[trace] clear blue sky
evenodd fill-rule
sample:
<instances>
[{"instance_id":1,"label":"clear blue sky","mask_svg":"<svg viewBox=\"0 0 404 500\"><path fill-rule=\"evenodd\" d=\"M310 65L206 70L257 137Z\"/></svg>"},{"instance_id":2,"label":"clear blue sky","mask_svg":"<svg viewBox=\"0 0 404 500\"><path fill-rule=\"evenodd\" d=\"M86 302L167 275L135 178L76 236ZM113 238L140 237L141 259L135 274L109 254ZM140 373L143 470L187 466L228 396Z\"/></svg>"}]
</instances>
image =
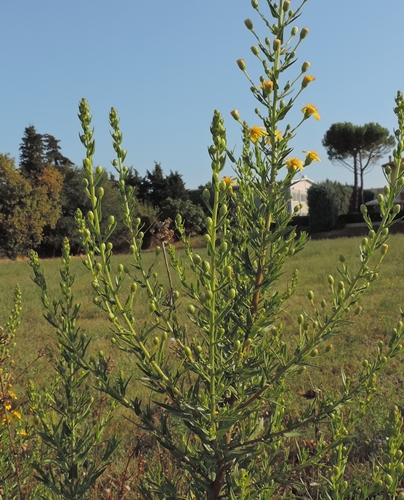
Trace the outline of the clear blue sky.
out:
<instances>
[{"instance_id":1,"label":"clear blue sky","mask_svg":"<svg viewBox=\"0 0 404 500\"><path fill-rule=\"evenodd\" d=\"M207 148L211 142L209 128L213 110L218 108L225 117L230 148L241 143L238 125L228 113L236 107L251 125L260 124L253 113L256 103L250 94L248 82L234 61L243 56L253 76L260 76L260 68L249 48L255 41L242 22L250 16L263 39L267 33L248 0L118 0L70 0L65 2L52 0L14 0L1 2L0 59L2 73L0 151L18 158L20 142L26 126L33 124L39 133L49 133L61 140L62 153L80 166L84 152L78 136L77 104L83 96L90 102L97 147L96 162L109 170L114 157L109 134L108 115L111 105L119 111L125 147L128 151L127 165L134 167L143 175L154 167L154 161L161 162L164 172L179 170L188 188L193 188L210 180L210 165ZM317 78L298 100L299 110L309 101L317 106L322 120L307 120L292 144L298 157L303 149L317 150L323 163L312 165L303 172L315 181L330 179L351 183L352 174L345 169L331 164L321 143L322 137L332 123L346 120L358 125L371 121L377 122L392 131L397 124L392 110L397 89L404 89L404 67L402 63L404 2L396 0L309 0L297 25L309 27L310 32L299 53L299 66L305 59L311 62L310 74ZM367 188L382 186L385 180L378 165L364 179ZM232 175L230 163L224 174ZM260 0L264 12L266 1ZM292 0L292 7L300 2Z\"/></svg>"}]
</instances>

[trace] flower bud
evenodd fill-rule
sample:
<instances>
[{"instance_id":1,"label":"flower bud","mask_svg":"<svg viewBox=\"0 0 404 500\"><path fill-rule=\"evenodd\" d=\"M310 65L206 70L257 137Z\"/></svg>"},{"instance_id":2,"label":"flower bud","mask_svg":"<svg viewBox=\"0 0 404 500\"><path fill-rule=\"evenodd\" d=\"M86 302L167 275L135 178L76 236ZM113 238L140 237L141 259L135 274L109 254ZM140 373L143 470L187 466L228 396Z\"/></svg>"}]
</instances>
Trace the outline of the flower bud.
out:
<instances>
[{"instance_id":1,"label":"flower bud","mask_svg":"<svg viewBox=\"0 0 404 500\"><path fill-rule=\"evenodd\" d=\"M345 287L345 285L343 281L339 281L338 286L338 290L343 291L344 291Z\"/></svg>"},{"instance_id":2,"label":"flower bud","mask_svg":"<svg viewBox=\"0 0 404 500\"><path fill-rule=\"evenodd\" d=\"M191 315L195 314L196 309L195 308L192 304L190 304L187 309L189 314L193 314Z\"/></svg>"},{"instance_id":3,"label":"flower bud","mask_svg":"<svg viewBox=\"0 0 404 500\"><path fill-rule=\"evenodd\" d=\"M253 24L251 20L250 19L246 19L245 18L244 23L247 28L247 29L252 30L253 30Z\"/></svg>"},{"instance_id":4,"label":"flower bud","mask_svg":"<svg viewBox=\"0 0 404 500\"><path fill-rule=\"evenodd\" d=\"M315 301L314 300L314 292L310 290L308 293L308 298L310 301L311 302Z\"/></svg>"},{"instance_id":5,"label":"flower bud","mask_svg":"<svg viewBox=\"0 0 404 500\"><path fill-rule=\"evenodd\" d=\"M259 48L255 45L250 48L250 49L252 53L256 56L259 56Z\"/></svg>"},{"instance_id":6,"label":"flower bud","mask_svg":"<svg viewBox=\"0 0 404 500\"><path fill-rule=\"evenodd\" d=\"M159 345L160 341L160 340L156 335L153 339L153 343L155 346Z\"/></svg>"},{"instance_id":7,"label":"flower bud","mask_svg":"<svg viewBox=\"0 0 404 500\"><path fill-rule=\"evenodd\" d=\"M246 71L246 65L244 59L238 59L236 62L238 66L242 71Z\"/></svg>"},{"instance_id":8,"label":"flower bud","mask_svg":"<svg viewBox=\"0 0 404 500\"><path fill-rule=\"evenodd\" d=\"M110 227L114 225L115 221L115 218L112 214L110 217L109 215L108 222L108 226Z\"/></svg>"},{"instance_id":9,"label":"flower bud","mask_svg":"<svg viewBox=\"0 0 404 500\"><path fill-rule=\"evenodd\" d=\"M273 45L273 49L275 52L279 50L281 46L281 40L279 40L278 38L274 40Z\"/></svg>"},{"instance_id":10,"label":"flower bud","mask_svg":"<svg viewBox=\"0 0 404 500\"><path fill-rule=\"evenodd\" d=\"M399 204L395 204L397 205L394 205L393 210L393 215L397 215L400 212L401 208Z\"/></svg>"},{"instance_id":11,"label":"flower bud","mask_svg":"<svg viewBox=\"0 0 404 500\"><path fill-rule=\"evenodd\" d=\"M292 28L291 32L291 36L296 36L299 30L297 26L296 26Z\"/></svg>"},{"instance_id":12,"label":"flower bud","mask_svg":"<svg viewBox=\"0 0 404 500\"><path fill-rule=\"evenodd\" d=\"M239 113L237 109L235 109L230 112L230 113L233 118L237 121L240 121L241 119Z\"/></svg>"},{"instance_id":13,"label":"flower bud","mask_svg":"<svg viewBox=\"0 0 404 500\"><path fill-rule=\"evenodd\" d=\"M285 0L283 6L283 11L286 12L289 10L290 6L290 0Z\"/></svg>"},{"instance_id":14,"label":"flower bud","mask_svg":"<svg viewBox=\"0 0 404 500\"><path fill-rule=\"evenodd\" d=\"M102 198L104 195L104 189L101 185L101 187L99 187L98 192L99 197Z\"/></svg>"},{"instance_id":15,"label":"flower bud","mask_svg":"<svg viewBox=\"0 0 404 500\"><path fill-rule=\"evenodd\" d=\"M251 0L251 4L254 9L258 9L259 3L258 5L258 0Z\"/></svg>"},{"instance_id":16,"label":"flower bud","mask_svg":"<svg viewBox=\"0 0 404 500\"><path fill-rule=\"evenodd\" d=\"M388 251L388 246L389 248L388 244L383 244L381 247L381 252L382 256L386 255Z\"/></svg>"},{"instance_id":17,"label":"flower bud","mask_svg":"<svg viewBox=\"0 0 404 500\"><path fill-rule=\"evenodd\" d=\"M303 74L304 73L310 68L310 62L306 61L302 64L301 70Z\"/></svg>"},{"instance_id":18,"label":"flower bud","mask_svg":"<svg viewBox=\"0 0 404 500\"><path fill-rule=\"evenodd\" d=\"M103 173L103 169L102 168L99 164L96 168L96 171L95 172L97 176L99 176Z\"/></svg>"},{"instance_id":19,"label":"flower bud","mask_svg":"<svg viewBox=\"0 0 404 500\"><path fill-rule=\"evenodd\" d=\"M384 204L384 197L380 192L377 197L377 201L378 201L380 205Z\"/></svg>"},{"instance_id":20,"label":"flower bud","mask_svg":"<svg viewBox=\"0 0 404 500\"><path fill-rule=\"evenodd\" d=\"M333 286L334 284L334 279L332 275L329 275L327 279L328 279L328 281L329 285Z\"/></svg>"},{"instance_id":21,"label":"flower bud","mask_svg":"<svg viewBox=\"0 0 404 500\"><path fill-rule=\"evenodd\" d=\"M310 354L312 358L313 357L314 357L318 355L318 349L313 349Z\"/></svg>"},{"instance_id":22,"label":"flower bud","mask_svg":"<svg viewBox=\"0 0 404 500\"><path fill-rule=\"evenodd\" d=\"M301 30L300 37L301 40L305 38L309 32L308 28L304 28Z\"/></svg>"}]
</instances>

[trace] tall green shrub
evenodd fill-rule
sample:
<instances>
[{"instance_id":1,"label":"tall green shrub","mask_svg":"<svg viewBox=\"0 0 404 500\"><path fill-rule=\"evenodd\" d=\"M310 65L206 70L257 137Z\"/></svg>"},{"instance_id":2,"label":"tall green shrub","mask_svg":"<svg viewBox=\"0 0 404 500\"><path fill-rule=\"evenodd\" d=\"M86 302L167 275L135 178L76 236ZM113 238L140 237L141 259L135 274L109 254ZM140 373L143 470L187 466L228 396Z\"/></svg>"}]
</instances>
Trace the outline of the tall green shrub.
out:
<instances>
[{"instance_id":1,"label":"tall green shrub","mask_svg":"<svg viewBox=\"0 0 404 500\"><path fill-rule=\"evenodd\" d=\"M338 207L336 199L330 187L324 184L311 185L307 193L307 200L309 208L309 223L310 231L314 233L319 232L332 230L335 226L338 216Z\"/></svg>"}]
</instances>

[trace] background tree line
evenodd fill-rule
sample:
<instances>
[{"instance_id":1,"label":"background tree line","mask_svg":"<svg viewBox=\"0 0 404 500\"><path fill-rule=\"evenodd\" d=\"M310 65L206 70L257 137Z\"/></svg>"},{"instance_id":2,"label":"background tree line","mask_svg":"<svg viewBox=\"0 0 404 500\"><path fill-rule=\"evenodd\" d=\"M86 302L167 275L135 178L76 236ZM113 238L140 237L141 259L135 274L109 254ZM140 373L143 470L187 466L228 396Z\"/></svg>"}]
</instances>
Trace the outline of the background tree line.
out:
<instances>
[{"instance_id":1,"label":"background tree line","mask_svg":"<svg viewBox=\"0 0 404 500\"><path fill-rule=\"evenodd\" d=\"M26 254L29 249L35 249L42 256L53 256L59 253L65 235L70 239L72 249L76 254L81 250L74 217L76 209L80 208L85 213L91 208L82 188L84 171L62 154L59 140L49 134L39 134L32 124L25 129L20 148L19 165L7 154L0 154L0 256L13 257ZM329 230L334 228L339 215L358 211L361 204L373 198L373 193L364 190L364 176L392 147L394 140L387 130L376 123L370 123L360 126L346 122L333 124L323 137L323 144L331 161L344 166L354 173L353 186L342 185L337 182L327 181L311 187L308 193L310 216L310 228L313 232ZM142 177L134 167L128 170L127 185L134 188L136 199L134 214L142 219L145 230L149 229L159 220L174 219L179 212L185 221L185 227L189 234L203 233L206 208L201 195L208 183L195 190L187 190L181 175L176 171L165 175L160 164L156 162L154 168ZM113 215L118 224L113 243L118 251L127 244L125 229L121 215L119 194L114 176L105 172L101 182L104 192L104 212ZM151 232L146 231L145 243L149 245L153 237Z\"/></svg>"},{"instance_id":2,"label":"background tree line","mask_svg":"<svg viewBox=\"0 0 404 500\"><path fill-rule=\"evenodd\" d=\"M74 218L76 209L80 208L85 214L90 208L90 204L82 188L84 173L82 168L77 166L62 154L59 140L49 134L41 134L37 132L35 126L31 125L25 129L20 148L19 164L7 154L0 154L0 256L14 257L26 254L29 249L35 249L41 256L53 256L58 254L62 246L63 238L67 236L70 240L72 249L76 253L80 252L80 245ZM158 220L174 219L180 211L186 223L186 229L190 234L203 232L204 210L201 195L204 186L192 191L187 190L181 175L177 171L164 176L161 165L156 163L154 168L143 177L133 168L129 169L128 186L134 187L137 200L133 209L135 216L141 218L145 228L149 228ZM117 249L126 245L126 234L121 214L119 193L114 175L105 172L100 185L104 190L103 207L106 214L115 216L118 225L114 243Z\"/></svg>"}]
</instances>

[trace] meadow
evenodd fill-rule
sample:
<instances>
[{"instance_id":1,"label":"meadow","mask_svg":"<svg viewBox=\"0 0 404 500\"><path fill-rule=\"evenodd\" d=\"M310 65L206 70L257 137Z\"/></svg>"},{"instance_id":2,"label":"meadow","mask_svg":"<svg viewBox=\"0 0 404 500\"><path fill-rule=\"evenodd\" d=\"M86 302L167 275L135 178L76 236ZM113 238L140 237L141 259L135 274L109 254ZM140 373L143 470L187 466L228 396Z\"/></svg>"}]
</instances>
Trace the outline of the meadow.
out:
<instances>
[{"instance_id":1,"label":"meadow","mask_svg":"<svg viewBox=\"0 0 404 500\"><path fill-rule=\"evenodd\" d=\"M382 266L380 277L374 282L361 302L363 313L357 316L351 315L351 324L345 326L332 340L333 350L327 354L325 363L320 353L307 374L289 378L289 395L296 409L305 402L299 395L310 389L338 390L341 385L341 369L354 380L365 358L371 359L376 356L378 340L386 341L399 318L404 296L404 267L402 263L402 249L404 245L404 235L394 235L389 242L389 251ZM26 260L15 261L1 260L0 265L1 321L5 321L13 305L12 291L16 284L20 285L22 293L22 306L21 323L16 334L13 358L18 369L28 368L15 387L19 399L29 414L27 400L24 396L28 379L34 380L38 387L46 388L53 378L52 357L57 352L54 331L43 317L39 288L31 280L32 272ZM298 332L297 315L305 308L310 314L310 305L307 295L309 290L313 291L315 306L323 299L328 300L330 293L327 278L328 274L338 275L336 269L341 266L340 255L354 268L358 260L360 238L340 238L342 239L310 241L303 252L296 254L287 264L279 281L279 290L290 284L293 269L298 269L299 281L296 292L279 318L284 326L284 337L293 343ZM94 498L134 498L133 488L151 461L157 461L170 477L170 460L158 444L150 441L125 410L117 410L107 432L119 434L121 442L111 465L100 481L94 493ZM389 363L387 369L380 373L375 396L365 420L357 428L356 444L351 457L351 474L366 474L363 464L376 450L384 437L384 423L389 410L394 403L401 407L404 394L403 356L399 355ZM111 369L116 372L122 370L136 379L141 377L134 358L117 350L111 342L111 327L103 312L93 303L94 292L91 286L91 276L83 264L82 257L73 257L71 267L76 279L73 288L74 300L82 305L77 324L91 341L89 355L102 351L110 357ZM46 259L41 262L48 280L49 296L55 299L59 294L59 259ZM188 335L194 335L192 322L187 322L188 300L179 283L174 282L181 295L178 313L189 329ZM147 302L139 293L134 304L134 314L139 325L150 313ZM148 390L139 381L136 385L137 396L146 401L151 397ZM130 258L124 255L115 255L113 259L113 268L120 264L130 266ZM155 259L154 252L144 252L143 257L146 268ZM156 271L163 277L165 272L163 260L160 256ZM310 430L305 438L306 444L315 438ZM41 358L30 366L38 351L42 353ZM186 257L181 249L177 252L186 262ZM202 258L207 250L199 249Z\"/></svg>"}]
</instances>

